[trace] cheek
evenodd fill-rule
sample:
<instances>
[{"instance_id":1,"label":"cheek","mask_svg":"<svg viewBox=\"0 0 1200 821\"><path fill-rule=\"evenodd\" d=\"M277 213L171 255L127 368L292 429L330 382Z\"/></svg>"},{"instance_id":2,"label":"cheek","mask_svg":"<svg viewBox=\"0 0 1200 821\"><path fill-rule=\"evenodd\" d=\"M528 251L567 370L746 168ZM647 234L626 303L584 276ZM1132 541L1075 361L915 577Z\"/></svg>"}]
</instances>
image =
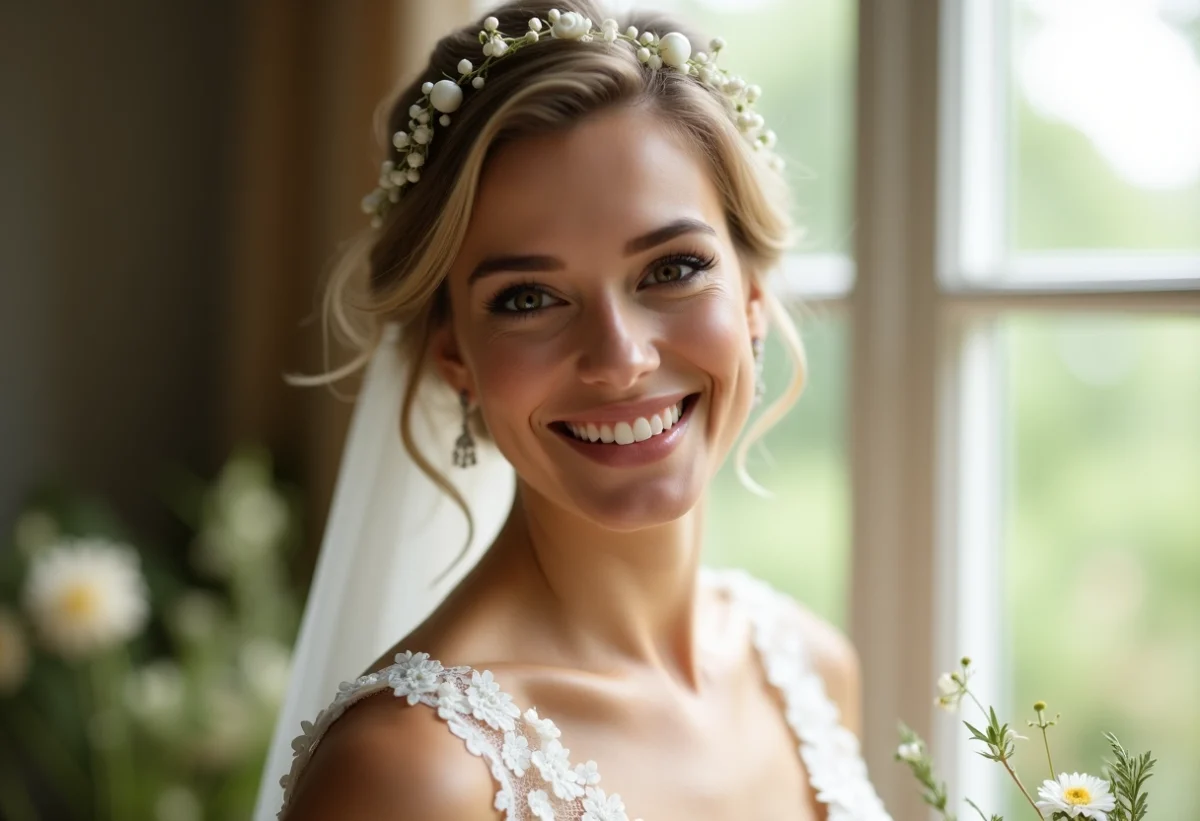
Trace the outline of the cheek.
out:
<instances>
[{"instance_id":1,"label":"cheek","mask_svg":"<svg viewBox=\"0 0 1200 821\"><path fill-rule=\"evenodd\" d=\"M668 329L667 340L671 348L680 356L709 374L720 387L725 387L735 378L743 348L747 345L748 333L744 309L729 294L713 294L697 299L691 309L673 317Z\"/></svg>"}]
</instances>

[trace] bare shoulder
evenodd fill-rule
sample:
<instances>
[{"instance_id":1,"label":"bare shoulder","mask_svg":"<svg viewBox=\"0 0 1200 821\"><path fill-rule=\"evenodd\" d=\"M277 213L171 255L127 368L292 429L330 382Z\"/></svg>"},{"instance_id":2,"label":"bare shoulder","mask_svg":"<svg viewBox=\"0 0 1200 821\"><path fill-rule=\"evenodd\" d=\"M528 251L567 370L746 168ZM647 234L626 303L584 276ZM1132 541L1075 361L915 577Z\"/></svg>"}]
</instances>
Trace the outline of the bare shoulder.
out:
<instances>
[{"instance_id":1,"label":"bare shoulder","mask_svg":"<svg viewBox=\"0 0 1200 821\"><path fill-rule=\"evenodd\" d=\"M328 729L300 778L284 821L323 821L334 818L355 821L398 819L417 821L493 821L502 816L492 807L496 789L487 762L469 753L464 744L428 706L408 704L385 690L353 706Z\"/></svg>"},{"instance_id":2,"label":"bare shoulder","mask_svg":"<svg viewBox=\"0 0 1200 821\"><path fill-rule=\"evenodd\" d=\"M859 734L861 719L861 672L858 654L852 643L842 630L791 597L783 594L787 618L793 620L805 639L805 646L814 667L825 683L826 692L837 705L842 715L843 724L855 734Z\"/></svg>"}]
</instances>

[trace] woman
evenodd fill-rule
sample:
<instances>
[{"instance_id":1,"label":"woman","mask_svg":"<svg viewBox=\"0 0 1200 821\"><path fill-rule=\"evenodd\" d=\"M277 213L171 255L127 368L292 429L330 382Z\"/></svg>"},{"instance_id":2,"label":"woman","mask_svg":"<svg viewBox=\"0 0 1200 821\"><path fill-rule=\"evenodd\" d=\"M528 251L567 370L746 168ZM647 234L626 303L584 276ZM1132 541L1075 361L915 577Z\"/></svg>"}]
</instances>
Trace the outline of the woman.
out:
<instances>
[{"instance_id":1,"label":"woman","mask_svg":"<svg viewBox=\"0 0 1200 821\"><path fill-rule=\"evenodd\" d=\"M375 227L335 276L327 303L345 323L352 301L367 319L359 362L395 346L407 365L400 426L408 455L472 515L474 511L433 463L412 424L427 369L460 401L462 430L452 455L468 476L485 435L514 468L517 486L506 520L482 558L434 611L336 699L296 741L281 817L289 819L553 819L887 819L858 756L858 673L853 649L830 625L746 574L701 569L704 490L741 435L761 386L757 364L769 316L797 354L796 382L743 439L738 455L800 393L804 359L794 329L763 284L788 244L789 226L772 136L752 109L758 92L715 66L722 43L679 34L684 28L663 18L606 21L589 2L569 2L557 9L514 3L439 43L425 72L397 98L387 121L391 149L376 191L363 202ZM355 303L348 286L361 275L368 289ZM396 340L379 331L387 322L404 328Z\"/></svg>"}]
</instances>

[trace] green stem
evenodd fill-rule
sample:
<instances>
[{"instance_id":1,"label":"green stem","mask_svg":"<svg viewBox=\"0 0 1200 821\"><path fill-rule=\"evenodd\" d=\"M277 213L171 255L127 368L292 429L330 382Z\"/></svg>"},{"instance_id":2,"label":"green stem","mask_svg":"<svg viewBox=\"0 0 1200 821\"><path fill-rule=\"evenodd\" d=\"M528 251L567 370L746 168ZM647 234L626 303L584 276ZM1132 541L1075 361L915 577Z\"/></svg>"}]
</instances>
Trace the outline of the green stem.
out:
<instances>
[{"instance_id":1,"label":"green stem","mask_svg":"<svg viewBox=\"0 0 1200 821\"><path fill-rule=\"evenodd\" d=\"M109 803L112 820L132 818L137 813L133 803L135 788L135 771L128 729L121 701L123 685L128 675L129 662L127 653L123 647L97 660L92 666L98 707L104 712L105 730L111 736L104 740L103 753Z\"/></svg>"},{"instance_id":2,"label":"green stem","mask_svg":"<svg viewBox=\"0 0 1200 821\"><path fill-rule=\"evenodd\" d=\"M1049 768L1050 768L1050 780L1056 780L1055 770L1053 765L1048 741L1048 737L1045 726L1041 726L1041 730L1043 735L1044 745L1046 750Z\"/></svg>"},{"instance_id":3,"label":"green stem","mask_svg":"<svg viewBox=\"0 0 1200 821\"><path fill-rule=\"evenodd\" d=\"M1039 821L1044 818L1042 812L1040 811L1015 772L1009 763L1007 759L1001 759L1001 762L1021 792L1034 810Z\"/></svg>"},{"instance_id":4,"label":"green stem","mask_svg":"<svg viewBox=\"0 0 1200 821\"><path fill-rule=\"evenodd\" d=\"M94 731L91 722L95 715L98 700L94 684L90 665L86 675L83 671L72 671L72 676L75 680L80 692L80 713L83 723L83 731L85 743L89 751L91 760L91 792L93 803L93 818L97 821L102 821L106 816L104 795L107 783L103 757L100 749L94 739Z\"/></svg>"}]
</instances>

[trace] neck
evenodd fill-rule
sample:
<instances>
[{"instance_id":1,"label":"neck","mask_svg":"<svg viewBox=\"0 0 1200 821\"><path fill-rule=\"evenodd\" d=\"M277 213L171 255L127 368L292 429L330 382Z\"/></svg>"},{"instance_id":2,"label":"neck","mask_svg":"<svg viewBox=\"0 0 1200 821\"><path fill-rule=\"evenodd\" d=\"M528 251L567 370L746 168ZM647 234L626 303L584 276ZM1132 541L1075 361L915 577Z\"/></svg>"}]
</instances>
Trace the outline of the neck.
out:
<instances>
[{"instance_id":1,"label":"neck","mask_svg":"<svg viewBox=\"0 0 1200 821\"><path fill-rule=\"evenodd\" d=\"M703 511L701 505L676 521L632 532L614 532L576 516L521 484L512 511L494 548L505 555L505 563L521 580L521 589L537 612L540 631L580 668L608 675L619 669L661 674L692 690L698 689L700 674L696 648L700 556L702 547Z\"/></svg>"}]
</instances>

